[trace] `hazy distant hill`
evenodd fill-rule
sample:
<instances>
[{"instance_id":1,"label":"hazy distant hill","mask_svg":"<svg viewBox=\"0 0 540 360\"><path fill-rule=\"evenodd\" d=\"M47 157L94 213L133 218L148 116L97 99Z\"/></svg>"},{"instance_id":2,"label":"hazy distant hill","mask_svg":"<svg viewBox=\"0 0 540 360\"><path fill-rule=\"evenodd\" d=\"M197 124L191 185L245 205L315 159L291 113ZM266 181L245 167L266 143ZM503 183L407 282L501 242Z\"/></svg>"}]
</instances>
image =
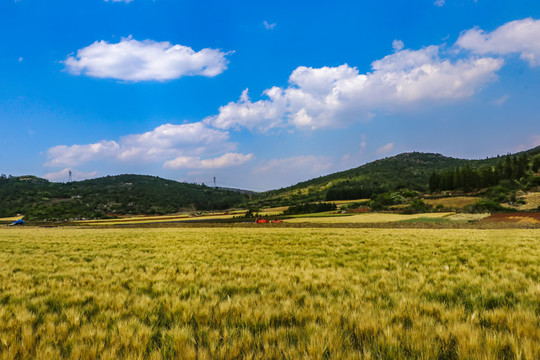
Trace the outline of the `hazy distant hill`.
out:
<instances>
[{"instance_id":1,"label":"hazy distant hill","mask_svg":"<svg viewBox=\"0 0 540 360\"><path fill-rule=\"evenodd\" d=\"M228 190L211 188L206 186L178 182L157 177L140 175L119 175L68 183L53 183L46 180L32 176L12 177L0 177L0 217L13 216L17 214L23 214L32 219L100 218L110 214L160 214L173 213L185 208L192 208L198 210L226 209L245 201L248 195L244 193Z\"/></svg>"},{"instance_id":2,"label":"hazy distant hill","mask_svg":"<svg viewBox=\"0 0 540 360\"><path fill-rule=\"evenodd\" d=\"M421 191L428 191L429 176L435 171L440 171L468 165L474 168L487 165L495 165L503 157L494 157L481 160L472 160L447 157L440 154L430 153L410 152L374 161L352 169L316 178L285 188L264 192L255 197L252 203L257 206L266 205L285 205L293 201L306 201L352 199L368 198L374 193L394 190L398 188L405 187ZM536 148L515 154L519 155L523 154L534 155L540 153L540 146Z\"/></svg>"}]
</instances>

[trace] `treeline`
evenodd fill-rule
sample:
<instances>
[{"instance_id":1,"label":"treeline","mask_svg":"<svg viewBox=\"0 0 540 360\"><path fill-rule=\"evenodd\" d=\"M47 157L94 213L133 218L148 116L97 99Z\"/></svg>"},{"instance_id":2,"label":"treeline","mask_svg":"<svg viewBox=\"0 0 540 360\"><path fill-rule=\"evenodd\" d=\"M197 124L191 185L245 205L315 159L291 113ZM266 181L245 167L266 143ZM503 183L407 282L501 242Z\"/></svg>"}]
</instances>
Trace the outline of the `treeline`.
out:
<instances>
[{"instance_id":1,"label":"treeline","mask_svg":"<svg viewBox=\"0 0 540 360\"><path fill-rule=\"evenodd\" d=\"M429 190L433 192L452 190L473 191L498 185L502 182L507 182L528 180L529 185L540 185L535 183L540 180L540 178L533 176L540 170L540 155L532 158L526 153L519 156L514 156L508 155L496 163L496 166L486 166L474 168L469 165L462 167L457 167L453 169L440 172L433 172L429 179Z\"/></svg>"},{"instance_id":2,"label":"treeline","mask_svg":"<svg viewBox=\"0 0 540 360\"><path fill-rule=\"evenodd\" d=\"M370 197L375 194L384 192L386 190L381 187L370 186L362 183L351 181L346 181L339 185L333 187L328 190L325 197L326 201L343 200L365 199Z\"/></svg>"},{"instance_id":3,"label":"treeline","mask_svg":"<svg viewBox=\"0 0 540 360\"><path fill-rule=\"evenodd\" d=\"M336 210L337 208L336 204L330 203L318 202L320 203L304 203L291 206L283 212L283 215L296 215L303 214L316 213Z\"/></svg>"}]
</instances>

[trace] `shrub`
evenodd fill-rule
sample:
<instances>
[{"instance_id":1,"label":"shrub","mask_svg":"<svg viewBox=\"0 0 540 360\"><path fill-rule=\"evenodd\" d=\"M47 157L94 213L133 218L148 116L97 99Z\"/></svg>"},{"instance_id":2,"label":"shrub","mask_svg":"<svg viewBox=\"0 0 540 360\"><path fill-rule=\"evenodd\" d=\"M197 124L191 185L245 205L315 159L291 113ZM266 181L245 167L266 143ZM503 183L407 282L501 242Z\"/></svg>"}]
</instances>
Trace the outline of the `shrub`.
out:
<instances>
[{"instance_id":1,"label":"shrub","mask_svg":"<svg viewBox=\"0 0 540 360\"><path fill-rule=\"evenodd\" d=\"M304 203L292 206L283 212L284 215L291 215L304 214L321 212L330 211L336 210L337 208L336 204L332 203L326 203L321 202L317 203Z\"/></svg>"},{"instance_id":2,"label":"shrub","mask_svg":"<svg viewBox=\"0 0 540 360\"><path fill-rule=\"evenodd\" d=\"M513 209L504 207L499 203L490 199L484 198L475 203L467 206L464 209L465 212L472 213L499 212L502 211L514 211Z\"/></svg>"},{"instance_id":3,"label":"shrub","mask_svg":"<svg viewBox=\"0 0 540 360\"><path fill-rule=\"evenodd\" d=\"M410 205L405 208L403 212L404 214L408 214L421 213L430 211L432 207L424 202L424 201L420 199L415 199Z\"/></svg>"}]
</instances>

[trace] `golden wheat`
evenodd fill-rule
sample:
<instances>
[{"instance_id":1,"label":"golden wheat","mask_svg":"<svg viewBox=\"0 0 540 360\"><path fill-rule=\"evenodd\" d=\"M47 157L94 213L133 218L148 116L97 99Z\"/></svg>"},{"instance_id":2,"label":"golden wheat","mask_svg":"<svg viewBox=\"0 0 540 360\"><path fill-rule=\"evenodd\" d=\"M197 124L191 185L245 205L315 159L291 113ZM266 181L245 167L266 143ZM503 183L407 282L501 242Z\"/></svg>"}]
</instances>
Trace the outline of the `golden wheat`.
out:
<instances>
[{"instance_id":1,"label":"golden wheat","mask_svg":"<svg viewBox=\"0 0 540 360\"><path fill-rule=\"evenodd\" d=\"M3 228L0 232L0 358L5 359L206 359L267 358L404 359L409 358L432 359L538 359L540 355L540 230L450 230L263 228L89 229Z\"/></svg>"},{"instance_id":2,"label":"golden wheat","mask_svg":"<svg viewBox=\"0 0 540 360\"><path fill-rule=\"evenodd\" d=\"M442 205L446 208L455 209L461 209L478 201L482 198L479 197L461 196L451 197L435 199L424 199L424 202L429 205L434 206Z\"/></svg>"},{"instance_id":3,"label":"golden wheat","mask_svg":"<svg viewBox=\"0 0 540 360\"><path fill-rule=\"evenodd\" d=\"M347 215L325 216L317 217L317 213L306 217L300 216L296 218L284 220L287 222L294 223L301 223L305 222L310 223L327 223L331 224L336 223L380 223L402 221L417 219L423 219L427 218L432 219L436 219L447 218L456 214L453 212L447 212L443 213L433 213L411 214L385 213L364 213L352 215Z\"/></svg>"}]
</instances>

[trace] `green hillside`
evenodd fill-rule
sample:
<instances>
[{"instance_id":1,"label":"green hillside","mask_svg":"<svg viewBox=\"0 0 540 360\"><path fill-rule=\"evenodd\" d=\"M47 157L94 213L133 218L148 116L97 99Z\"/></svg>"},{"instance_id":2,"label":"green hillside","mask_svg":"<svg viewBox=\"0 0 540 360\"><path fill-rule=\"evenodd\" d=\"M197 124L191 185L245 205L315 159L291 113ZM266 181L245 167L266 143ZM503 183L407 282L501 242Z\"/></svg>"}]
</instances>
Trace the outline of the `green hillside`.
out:
<instances>
[{"instance_id":1,"label":"green hillside","mask_svg":"<svg viewBox=\"0 0 540 360\"><path fill-rule=\"evenodd\" d=\"M374 194L387 192L402 188L407 188L423 192L429 191L429 177L435 172L467 167L478 168L489 166L493 167L507 157L501 156L479 160L472 160L447 157L440 154L412 152L377 160L355 168L309 180L289 187L262 193L256 196L251 203L254 206L271 206L288 205L294 202L358 199L369 198ZM517 157L524 155L531 157L540 154L540 147L511 155Z\"/></svg>"},{"instance_id":2,"label":"green hillside","mask_svg":"<svg viewBox=\"0 0 540 360\"><path fill-rule=\"evenodd\" d=\"M151 176L135 175L109 176L85 181L65 183L55 183L32 176L10 177L0 176L0 217L14 216L18 214L24 214L27 219L58 220L78 218L102 218L108 215L123 214L162 214L173 213L183 209L206 210L215 210L226 209L245 201L248 195L239 192L221 189L216 189L200 185L182 183Z\"/></svg>"},{"instance_id":3,"label":"green hillside","mask_svg":"<svg viewBox=\"0 0 540 360\"><path fill-rule=\"evenodd\" d=\"M410 189L409 196L420 193L448 191L466 192L494 187L495 191L487 192L491 199L497 202L514 202L517 190L525 190L532 185L538 185L540 177L536 175L540 162L540 146L530 150L511 155L478 160L459 159L431 153L405 153L371 162L356 168L320 177L285 188L257 194L250 194L244 191L207 187L203 185L187 184L152 176L134 175L109 176L85 181L65 183L54 183L34 176L0 177L0 217L8 217L23 213L27 219L54 220L90 218L102 218L115 215L138 214L156 215L173 213L183 210L221 210L248 204L252 208L271 206L288 206L300 203L320 201L366 199L381 195L380 203L393 204L381 194L391 196L397 189Z\"/></svg>"}]
</instances>

